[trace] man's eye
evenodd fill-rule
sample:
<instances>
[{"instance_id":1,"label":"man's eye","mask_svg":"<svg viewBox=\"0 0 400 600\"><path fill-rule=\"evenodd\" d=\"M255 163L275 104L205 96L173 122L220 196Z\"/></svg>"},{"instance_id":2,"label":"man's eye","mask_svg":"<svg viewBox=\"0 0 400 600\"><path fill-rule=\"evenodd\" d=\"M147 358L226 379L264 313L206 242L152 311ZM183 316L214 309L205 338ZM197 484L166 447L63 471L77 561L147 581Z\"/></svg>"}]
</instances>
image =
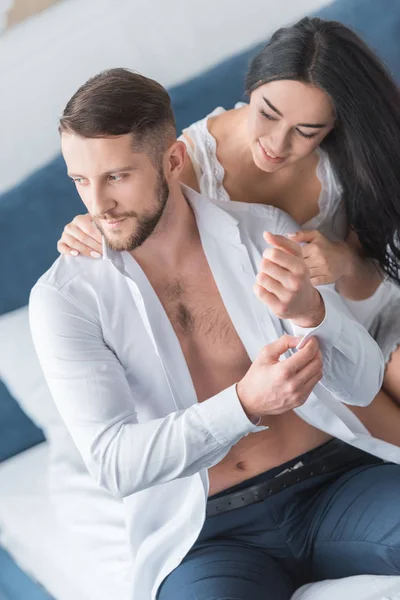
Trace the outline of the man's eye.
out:
<instances>
[{"instance_id":1,"label":"man's eye","mask_svg":"<svg viewBox=\"0 0 400 600\"><path fill-rule=\"evenodd\" d=\"M262 109L260 111L261 115L262 115L269 120L273 120L272 121L276 120L276 119L267 113Z\"/></svg>"},{"instance_id":2,"label":"man's eye","mask_svg":"<svg viewBox=\"0 0 400 600\"><path fill-rule=\"evenodd\" d=\"M109 178L110 181L118 181L122 179L123 177L123 175L119 175L121 174L117 175L110 175Z\"/></svg>"}]
</instances>

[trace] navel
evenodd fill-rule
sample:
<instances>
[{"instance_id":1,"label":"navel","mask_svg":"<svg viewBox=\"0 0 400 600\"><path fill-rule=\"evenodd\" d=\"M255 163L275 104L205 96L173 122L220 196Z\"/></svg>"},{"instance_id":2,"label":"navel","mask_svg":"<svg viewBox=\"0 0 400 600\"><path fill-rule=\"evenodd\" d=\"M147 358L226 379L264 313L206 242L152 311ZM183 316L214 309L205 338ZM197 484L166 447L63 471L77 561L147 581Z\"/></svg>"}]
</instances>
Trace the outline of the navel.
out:
<instances>
[{"instance_id":1,"label":"navel","mask_svg":"<svg viewBox=\"0 0 400 600\"><path fill-rule=\"evenodd\" d=\"M242 461L238 461L240 462L236 463L236 468L241 471L245 471L247 469L247 465L246 462Z\"/></svg>"}]
</instances>

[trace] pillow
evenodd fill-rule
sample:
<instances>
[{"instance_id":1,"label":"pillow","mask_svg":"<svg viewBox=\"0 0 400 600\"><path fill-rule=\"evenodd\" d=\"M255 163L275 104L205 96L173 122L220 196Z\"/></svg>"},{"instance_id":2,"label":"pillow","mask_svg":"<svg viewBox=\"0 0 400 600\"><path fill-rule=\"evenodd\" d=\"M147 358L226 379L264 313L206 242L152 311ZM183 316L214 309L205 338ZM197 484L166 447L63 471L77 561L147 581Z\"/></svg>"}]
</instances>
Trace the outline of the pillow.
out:
<instances>
[{"instance_id":1,"label":"pillow","mask_svg":"<svg viewBox=\"0 0 400 600\"><path fill-rule=\"evenodd\" d=\"M50 416L51 410L56 411L39 365L33 346L30 333L27 308L0 316L0 462L31 447L45 440L43 429L47 430L53 420Z\"/></svg>"},{"instance_id":2,"label":"pillow","mask_svg":"<svg viewBox=\"0 0 400 600\"><path fill-rule=\"evenodd\" d=\"M178 133L191 124L204 117L218 106L228 109L233 107L237 101L245 100L244 87L244 81L248 66L251 60L262 48L265 44L259 44L246 51L238 54L218 64L214 67L180 85L169 90L176 119Z\"/></svg>"},{"instance_id":3,"label":"pillow","mask_svg":"<svg viewBox=\"0 0 400 600\"><path fill-rule=\"evenodd\" d=\"M3 283L0 295L0 315L28 304L30 290L37 280L51 265L58 256L56 244L65 225L77 214L84 212L84 208L73 183L66 175L66 168L63 160L60 156L34 173L14 188L0 195L0 272Z\"/></svg>"},{"instance_id":4,"label":"pillow","mask_svg":"<svg viewBox=\"0 0 400 600\"><path fill-rule=\"evenodd\" d=\"M60 423L61 419L52 398L37 358L30 332L28 307L24 307L0 317L0 376L9 391L36 426L44 430L45 436L49 437L52 429Z\"/></svg>"},{"instance_id":5,"label":"pillow","mask_svg":"<svg viewBox=\"0 0 400 600\"><path fill-rule=\"evenodd\" d=\"M396 81L400 83L400 53L399 49L400 29L400 2L385 0L378 1L374 0L338 0L321 9L316 15L324 19L339 21L353 29L376 53L384 62L391 72Z\"/></svg>"},{"instance_id":6,"label":"pillow","mask_svg":"<svg viewBox=\"0 0 400 600\"><path fill-rule=\"evenodd\" d=\"M45 440L42 431L36 427L28 417L22 410L15 400L10 394L2 381L0 379L0 462L1 462Z\"/></svg>"}]
</instances>

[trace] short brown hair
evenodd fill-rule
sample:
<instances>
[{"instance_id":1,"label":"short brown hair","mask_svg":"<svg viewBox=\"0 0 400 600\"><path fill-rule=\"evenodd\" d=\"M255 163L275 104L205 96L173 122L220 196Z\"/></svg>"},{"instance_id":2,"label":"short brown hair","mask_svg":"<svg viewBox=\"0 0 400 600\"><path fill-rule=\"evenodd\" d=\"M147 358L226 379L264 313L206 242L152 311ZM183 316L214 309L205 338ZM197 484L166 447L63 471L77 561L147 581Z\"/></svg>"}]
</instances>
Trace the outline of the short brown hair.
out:
<instances>
[{"instance_id":1,"label":"short brown hair","mask_svg":"<svg viewBox=\"0 0 400 600\"><path fill-rule=\"evenodd\" d=\"M168 92L158 82L124 68L114 68L102 72L91 78L81 86L68 102L60 119L59 132L64 133L69 132L88 138L116 136L132 133L136 150L146 150L156 159L166 150L168 143L176 134L175 121Z\"/></svg>"}]
</instances>

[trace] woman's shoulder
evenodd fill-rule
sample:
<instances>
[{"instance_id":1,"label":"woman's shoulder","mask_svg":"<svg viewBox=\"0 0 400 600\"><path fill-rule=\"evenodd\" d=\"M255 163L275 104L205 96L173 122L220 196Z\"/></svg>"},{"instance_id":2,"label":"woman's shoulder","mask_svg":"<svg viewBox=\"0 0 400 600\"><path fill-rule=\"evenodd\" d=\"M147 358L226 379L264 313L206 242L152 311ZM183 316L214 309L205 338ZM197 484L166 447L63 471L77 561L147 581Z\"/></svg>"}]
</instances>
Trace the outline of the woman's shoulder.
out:
<instances>
[{"instance_id":1,"label":"woman's shoulder","mask_svg":"<svg viewBox=\"0 0 400 600\"><path fill-rule=\"evenodd\" d=\"M180 137L183 137L187 138L192 139L192 133L200 131L205 131L207 128L207 124L209 120L218 116L226 112L227 111L223 107L219 106L209 113L204 117L194 122L187 127L183 129Z\"/></svg>"},{"instance_id":2,"label":"woman's shoulder","mask_svg":"<svg viewBox=\"0 0 400 600\"><path fill-rule=\"evenodd\" d=\"M226 110L222 107L216 107L213 111L184 129L178 139L185 143L189 157L192 162L195 169L201 166L206 155L214 154L212 152L215 141L209 129L210 122L226 113Z\"/></svg>"},{"instance_id":3,"label":"woman's shoulder","mask_svg":"<svg viewBox=\"0 0 400 600\"><path fill-rule=\"evenodd\" d=\"M185 129L179 139L185 143L190 163L186 165L186 173L184 173L184 182L189 184L191 178L193 188L194 178L197 184L195 188L205 195L214 199L230 200L223 186L224 174L224 170L217 157L217 143L214 135L214 131L210 131L210 125L213 130L217 119L222 119L231 112L221 107L218 107L205 117ZM195 175L193 178L193 171Z\"/></svg>"},{"instance_id":4,"label":"woman's shoulder","mask_svg":"<svg viewBox=\"0 0 400 600\"><path fill-rule=\"evenodd\" d=\"M190 125L183 129L181 137L191 140L199 134L205 135L212 135L211 130L214 124L222 124L237 110L248 105L242 102L239 102L235 104L234 108L229 109L219 106L214 109L204 117L194 122Z\"/></svg>"}]
</instances>

